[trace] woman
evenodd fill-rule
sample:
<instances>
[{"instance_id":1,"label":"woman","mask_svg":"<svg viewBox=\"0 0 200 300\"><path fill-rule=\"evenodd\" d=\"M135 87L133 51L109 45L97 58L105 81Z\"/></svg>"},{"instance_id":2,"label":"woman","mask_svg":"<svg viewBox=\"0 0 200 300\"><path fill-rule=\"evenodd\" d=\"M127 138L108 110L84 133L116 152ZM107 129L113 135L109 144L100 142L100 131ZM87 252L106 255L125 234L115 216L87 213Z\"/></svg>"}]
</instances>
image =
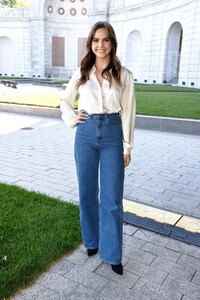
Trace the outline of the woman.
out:
<instances>
[{"instance_id":1,"label":"woman","mask_svg":"<svg viewBox=\"0 0 200 300\"><path fill-rule=\"evenodd\" d=\"M80 67L75 72L69 82L60 106L63 119L68 126L73 127L77 127L75 139L75 158L79 188L80 210L80 217L83 241L86 248L88 256L94 255L98 252L101 259L111 265L112 270L116 273L122 275L123 273L122 258L122 242L123 208L122 203L124 179L124 167L128 166L131 160L131 156L130 152L133 147L133 135L135 119L135 101L133 77L131 72L122 66L116 55L117 45L117 41L113 27L108 22L97 22L92 28L87 40L87 54L83 59ZM74 102L78 95L78 116L74 112Z\"/></svg>"}]
</instances>

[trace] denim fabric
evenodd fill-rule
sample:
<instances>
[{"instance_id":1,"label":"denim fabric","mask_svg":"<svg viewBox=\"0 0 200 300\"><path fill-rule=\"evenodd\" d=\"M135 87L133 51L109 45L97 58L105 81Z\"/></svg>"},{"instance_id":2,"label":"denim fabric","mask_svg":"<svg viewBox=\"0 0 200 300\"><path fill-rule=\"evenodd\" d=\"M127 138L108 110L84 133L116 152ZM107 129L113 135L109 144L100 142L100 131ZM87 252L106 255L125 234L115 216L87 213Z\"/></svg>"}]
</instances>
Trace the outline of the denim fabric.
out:
<instances>
[{"instance_id":1,"label":"denim fabric","mask_svg":"<svg viewBox=\"0 0 200 300\"><path fill-rule=\"evenodd\" d=\"M121 118L119 114L98 114L94 115L88 115L88 120L83 124L78 124L75 139L75 157L79 187L80 209L80 217L83 241L86 248L90 249L99 248L99 255L102 260L110 264L117 264L121 263L122 257L122 239L123 209L122 202L123 194L124 172L123 149L123 136L122 131Z\"/></svg>"}]
</instances>

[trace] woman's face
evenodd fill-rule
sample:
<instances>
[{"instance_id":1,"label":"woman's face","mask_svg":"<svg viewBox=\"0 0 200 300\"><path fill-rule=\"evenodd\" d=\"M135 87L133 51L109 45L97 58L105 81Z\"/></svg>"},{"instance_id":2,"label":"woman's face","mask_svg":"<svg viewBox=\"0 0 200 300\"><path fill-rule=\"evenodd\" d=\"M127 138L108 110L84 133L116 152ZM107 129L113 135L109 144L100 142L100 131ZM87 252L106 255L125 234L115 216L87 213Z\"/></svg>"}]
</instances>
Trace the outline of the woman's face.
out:
<instances>
[{"instance_id":1,"label":"woman's face","mask_svg":"<svg viewBox=\"0 0 200 300\"><path fill-rule=\"evenodd\" d=\"M107 58L109 56L112 49L112 45L110 40L109 37L107 29L103 28L99 28L101 29L97 29L94 35L94 37L92 41L92 45L91 45L93 53L95 54L96 58L103 59Z\"/></svg>"}]
</instances>

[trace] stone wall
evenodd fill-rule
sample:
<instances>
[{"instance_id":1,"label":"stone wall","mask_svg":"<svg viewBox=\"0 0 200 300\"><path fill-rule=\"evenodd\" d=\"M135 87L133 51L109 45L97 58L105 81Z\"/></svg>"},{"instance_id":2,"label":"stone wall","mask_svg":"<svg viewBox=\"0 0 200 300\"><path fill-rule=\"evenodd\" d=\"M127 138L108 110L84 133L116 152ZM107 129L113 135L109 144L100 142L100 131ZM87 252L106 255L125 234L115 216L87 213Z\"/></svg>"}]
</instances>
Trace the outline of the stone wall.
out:
<instances>
[{"instance_id":1,"label":"stone wall","mask_svg":"<svg viewBox=\"0 0 200 300\"><path fill-rule=\"evenodd\" d=\"M157 83L166 83L200 87L200 32L198 29L200 25L200 1L196 0L165 0L167 1L159 0L155 1L141 0L134 1L129 0L121 1L110 1L108 0L104 6L95 2L90 7L90 24L99 20L103 17L108 19L114 27L118 38L118 54L124 64L132 70L135 78L138 82ZM106 7L110 7L109 14L106 11Z\"/></svg>"},{"instance_id":2,"label":"stone wall","mask_svg":"<svg viewBox=\"0 0 200 300\"><path fill-rule=\"evenodd\" d=\"M37 77L50 77L69 78L78 65L81 57L84 53L84 42L88 34L89 29L97 20L105 20L110 21L116 32L118 43L118 55L124 65L131 69L137 82L178 84L188 86L200 87L200 0L123 0L104 0L100 1L78 0L29 0L29 9L0 9L0 74ZM59 38L64 41L64 45L60 49L56 49L59 45ZM62 55L63 59L55 59L56 55ZM53 41L57 41L55 46ZM62 66L61 61L65 61Z\"/></svg>"}]
</instances>

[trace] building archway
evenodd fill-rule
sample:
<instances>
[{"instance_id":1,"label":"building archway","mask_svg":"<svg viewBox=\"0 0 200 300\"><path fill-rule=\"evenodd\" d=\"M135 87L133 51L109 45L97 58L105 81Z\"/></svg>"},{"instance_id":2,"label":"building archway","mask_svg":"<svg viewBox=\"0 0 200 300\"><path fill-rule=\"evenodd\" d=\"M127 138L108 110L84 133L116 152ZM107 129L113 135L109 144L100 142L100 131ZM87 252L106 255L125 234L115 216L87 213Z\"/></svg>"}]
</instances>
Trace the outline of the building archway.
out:
<instances>
[{"instance_id":1,"label":"building archway","mask_svg":"<svg viewBox=\"0 0 200 300\"><path fill-rule=\"evenodd\" d=\"M127 39L126 48L126 66L133 72L135 80L139 80L141 72L141 63L142 43L142 37L140 32L136 30L130 33Z\"/></svg>"},{"instance_id":2,"label":"building archway","mask_svg":"<svg viewBox=\"0 0 200 300\"><path fill-rule=\"evenodd\" d=\"M10 75L13 74L15 69L14 58L14 50L13 52L14 47L13 43L10 38L6 37L7 36L3 36L1 37L0 38L0 73L3 75L8 74L6 75Z\"/></svg>"},{"instance_id":3,"label":"building archway","mask_svg":"<svg viewBox=\"0 0 200 300\"><path fill-rule=\"evenodd\" d=\"M182 45L183 32L182 25L178 22L174 22L171 26L168 31L166 42L165 57L164 69L163 76L163 82L166 83L171 83L176 84L178 83L180 64L181 51Z\"/></svg>"}]
</instances>

